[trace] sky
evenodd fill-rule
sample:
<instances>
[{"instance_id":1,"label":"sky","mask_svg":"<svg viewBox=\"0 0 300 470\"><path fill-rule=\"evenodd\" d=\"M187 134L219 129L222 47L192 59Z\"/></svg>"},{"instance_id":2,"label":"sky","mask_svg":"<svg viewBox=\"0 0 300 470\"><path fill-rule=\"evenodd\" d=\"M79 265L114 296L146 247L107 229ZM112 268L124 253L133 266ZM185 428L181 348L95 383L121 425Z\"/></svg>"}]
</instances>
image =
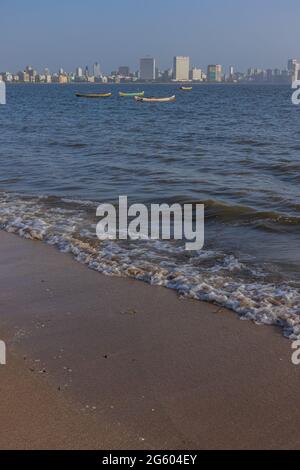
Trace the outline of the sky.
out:
<instances>
[{"instance_id":1,"label":"sky","mask_svg":"<svg viewBox=\"0 0 300 470\"><path fill-rule=\"evenodd\" d=\"M8 71L17 72L29 64L41 71L47 66L53 72L62 67L68 72L72 71L78 66L91 66L96 60L100 63L102 71L108 73L122 65L129 65L133 71L138 69L139 58L150 55L156 58L160 69L171 68L173 55L189 55L193 65L205 69L209 63L221 63L226 69L231 65L243 72L249 67L270 68L285 68L289 57L300 57L299 25L300 11L300 0L81 0L0 0L0 72Z\"/></svg>"}]
</instances>

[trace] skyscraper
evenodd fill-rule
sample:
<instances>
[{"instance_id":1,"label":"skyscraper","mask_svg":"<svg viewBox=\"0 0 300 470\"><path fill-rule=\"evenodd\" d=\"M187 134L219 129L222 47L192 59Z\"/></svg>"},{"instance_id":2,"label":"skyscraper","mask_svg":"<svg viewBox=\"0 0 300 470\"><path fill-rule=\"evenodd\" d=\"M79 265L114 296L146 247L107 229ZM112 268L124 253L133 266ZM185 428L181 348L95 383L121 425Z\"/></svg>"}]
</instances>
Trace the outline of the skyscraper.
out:
<instances>
[{"instance_id":1,"label":"skyscraper","mask_svg":"<svg viewBox=\"0 0 300 470\"><path fill-rule=\"evenodd\" d=\"M298 59L289 59L288 64L288 69L291 79L292 83L293 82L299 79L300 69L300 63Z\"/></svg>"},{"instance_id":2,"label":"skyscraper","mask_svg":"<svg viewBox=\"0 0 300 470\"><path fill-rule=\"evenodd\" d=\"M222 80L222 66L220 65L209 65L208 67L208 71L207 78L209 82L221 82Z\"/></svg>"},{"instance_id":3,"label":"skyscraper","mask_svg":"<svg viewBox=\"0 0 300 470\"><path fill-rule=\"evenodd\" d=\"M190 73L190 79L194 81L203 81L203 75L202 70L197 68L193 68Z\"/></svg>"},{"instance_id":4,"label":"skyscraper","mask_svg":"<svg viewBox=\"0 0 300 470\"><path fill-rule=\"evenodd\" d=\"M154 58L144 58L140 59L140 79L143 80L155 80L156 67L156 63Z\"/></svg>"},{"instance_id":5,"label":"skyscraper","mask_svg":"<svg viewBox=\"0 0 300 470\"><path fill-rule=\"evenodd\" d=\"M176 56L175 58L174 56L173 73L173 78L177 81L188 81L189 79L190 65L190 58L186 56Z\"/></svg>"},{"instance_id":6,"label":"skyscraper","mask_svg":"<svg viewBox=\"0 0 300 470\"><path fill-rule=\"evenodd\" d=\"M83 77L83 71L81 67L78 67L76 70L76 76L79 78Z\"/></svg>"},{"instance_id":7,"label":"skyscraper","mask_svg":"<svg viewBox=\"0 0 300 470\"><path fill-rule=\"evenodd\" d=\"M97 62L95 62L93 66L93 75L95 78L99 78L101 77L101 73L100 64Z\"/></svg>"}]
</instances>

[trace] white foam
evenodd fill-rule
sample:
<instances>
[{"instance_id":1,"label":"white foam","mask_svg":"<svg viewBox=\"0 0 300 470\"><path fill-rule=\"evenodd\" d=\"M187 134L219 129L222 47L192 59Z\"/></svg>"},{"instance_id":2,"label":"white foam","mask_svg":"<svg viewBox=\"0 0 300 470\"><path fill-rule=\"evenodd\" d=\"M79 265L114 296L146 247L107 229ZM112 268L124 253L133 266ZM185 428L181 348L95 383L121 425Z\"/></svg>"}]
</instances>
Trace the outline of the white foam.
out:
<instances>
[{"instance_id":1,"label":"white foam","mask_svg":"<svg viewBox=\"0 0 300 470\"><path fill-rule=\"evenodd\" d=\"M300 339L300 292L287 284L277 285L265 282L268 273L262 273L260 269L254 270L230 254L203 250L188 257L181 244L162 241L144 241L127 243L110 241L100 242L95 235L95 222L84 208L86 204L73 208L74 200L66 199L61 201L62 207L48 207L48 198L23 199L13 194L0 194L0 227L9 232L15 233L25 238L40 240L55 246L63 252L71 253L77 261L85 264L90 268L108 275L126 276L176 290L182 296L212 302L231 309L238 313L242 319L252 320L259 324L278 325L282 327L285 335L293 339ZM78 206L80 201L75 200ZM242 275L247 271L247 276Z\"/></svg>"}]
</instances>

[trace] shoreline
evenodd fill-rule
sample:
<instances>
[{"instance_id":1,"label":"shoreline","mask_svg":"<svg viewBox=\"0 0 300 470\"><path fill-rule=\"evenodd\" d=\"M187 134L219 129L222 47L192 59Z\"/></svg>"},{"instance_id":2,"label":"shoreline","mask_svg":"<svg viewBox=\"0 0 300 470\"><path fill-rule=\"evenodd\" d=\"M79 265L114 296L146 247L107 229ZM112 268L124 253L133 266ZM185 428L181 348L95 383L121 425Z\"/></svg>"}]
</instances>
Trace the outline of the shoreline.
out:
<instances>
[{"instance_id":1,"label":"shoreline","mask_svg":"<svg viewBox=\"0 0 300 470\"><path fill-rule=\"evenodd\" d=\"M1 420L7 432L0 436L0 448L32 448L153 449L295 449L300 447L297 431L300 423L300 400L298 392L300 369L291 364L291 342L282 337L279 329L240 321L236 314L212 304L189 300L180 300L174 291L130 279L106 276L91 270L50 246L0 231L0 249L1 315L0 338L7 343L8 364L0 368L3 399L0 411ZM59 423L56 437L54 423Z\"/></svg>"}]
</instances>

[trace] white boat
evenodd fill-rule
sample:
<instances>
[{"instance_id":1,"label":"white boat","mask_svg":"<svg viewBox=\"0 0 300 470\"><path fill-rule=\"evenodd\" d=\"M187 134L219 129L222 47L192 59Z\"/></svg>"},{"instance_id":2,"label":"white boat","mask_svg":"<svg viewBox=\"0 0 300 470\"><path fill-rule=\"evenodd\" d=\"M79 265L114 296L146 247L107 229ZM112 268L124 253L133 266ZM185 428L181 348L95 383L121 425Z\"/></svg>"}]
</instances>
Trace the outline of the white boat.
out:
<instances>
[{"instance_id":1,"label":"white boat","mask_svg":"<svg viewBox=\"0 0 300 470\"><path fill-rule=\"evenodd\" d=\"M164 98L153 98L155 97L148 98L135 96L135 100L139 102L150 102L148 103L154 102L158 102L162 103L167 102L172 102L176 101L176 97L174 94L173 96Z\"/></svg>"}]
</instances>

